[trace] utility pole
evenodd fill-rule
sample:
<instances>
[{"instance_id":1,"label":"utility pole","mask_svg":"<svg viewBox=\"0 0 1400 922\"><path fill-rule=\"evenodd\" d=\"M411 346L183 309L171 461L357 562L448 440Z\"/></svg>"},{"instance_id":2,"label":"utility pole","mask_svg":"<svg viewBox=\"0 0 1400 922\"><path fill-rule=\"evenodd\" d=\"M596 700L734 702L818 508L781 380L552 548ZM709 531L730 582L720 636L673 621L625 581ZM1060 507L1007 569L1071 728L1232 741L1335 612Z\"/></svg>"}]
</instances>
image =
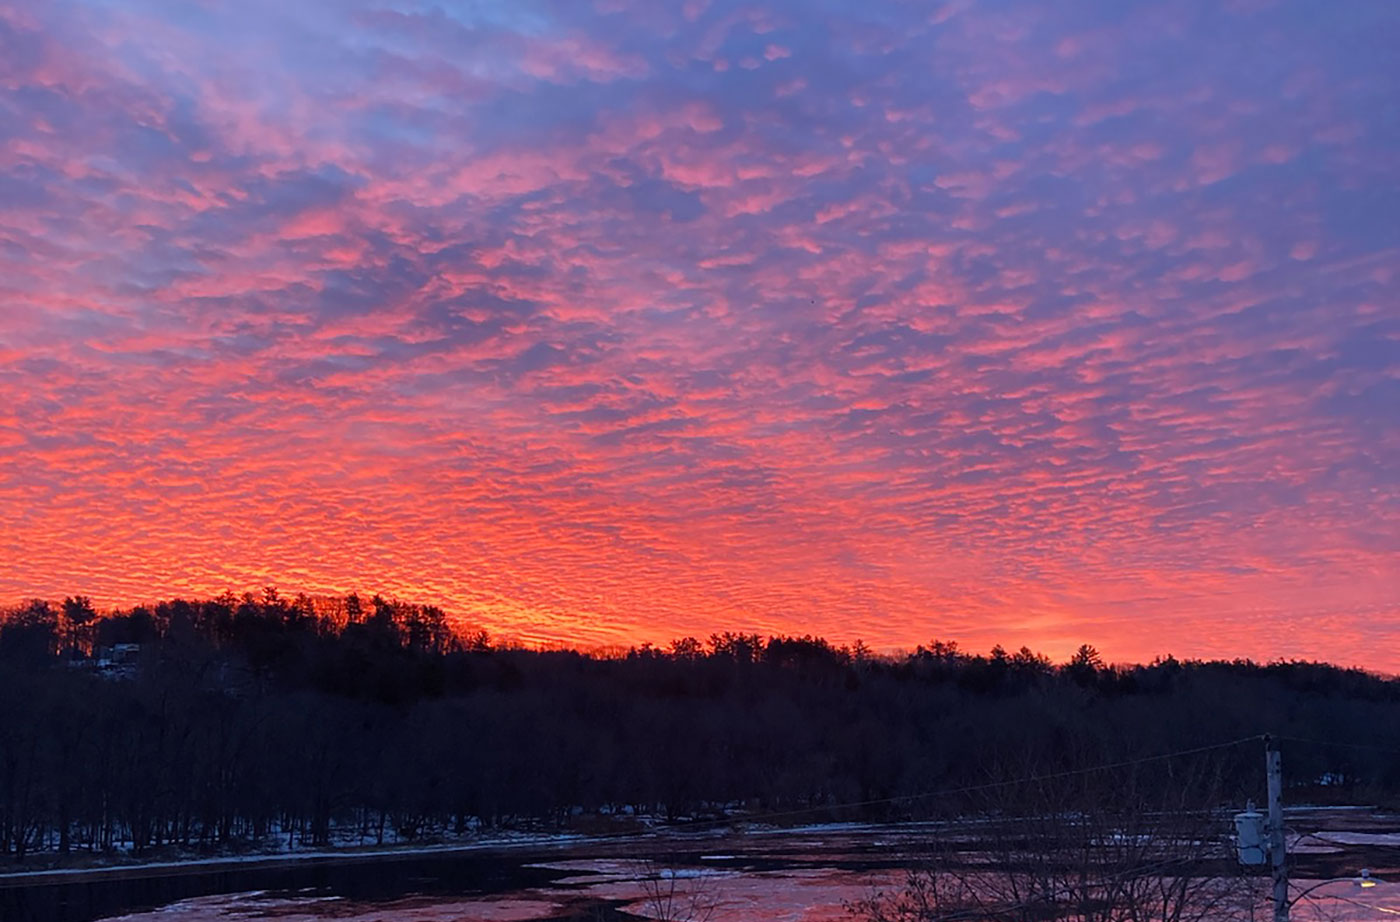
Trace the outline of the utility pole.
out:
<instances>
[{"instance_id":1,"label":"utility pole","mask_svg":"<svg viewBox=\"0 0 1400 922\"><path fill-rule=\"evenodd\" d=\"M1274 922L1289 922L1288 884L1286 843L1283 823L1281 755L1277 740L1265 736L1269 835L1269 851L1272 867Z\"/></svg>"}]
</instances>

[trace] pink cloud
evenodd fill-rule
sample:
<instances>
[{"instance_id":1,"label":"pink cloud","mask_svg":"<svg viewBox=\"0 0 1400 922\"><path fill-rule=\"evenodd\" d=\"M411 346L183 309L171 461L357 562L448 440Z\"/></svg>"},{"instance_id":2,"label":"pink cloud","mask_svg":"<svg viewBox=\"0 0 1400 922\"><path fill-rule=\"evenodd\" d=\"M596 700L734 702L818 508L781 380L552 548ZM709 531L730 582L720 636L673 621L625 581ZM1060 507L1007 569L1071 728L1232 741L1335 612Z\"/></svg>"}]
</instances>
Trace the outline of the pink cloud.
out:
<instances>
[{"instance_id":1,"label":"pink cloud","mask_svg":"<svg viewBox=\"0 0 1400 922\"><path fill-rule=\"evenodd\" d=\"M444 603L457 615L520 636L588 643L634 642L727 628L818 633L895 648L954 634L971 648L1030 643L1058 656L1087 640L1119 659L1180 655L1316 656L1395 669L1400 651L1360 629L1396 615L1395 427L1387 425L1397 386L1391 144L1365 71L1280 10L1255 13L1276 54L1237 61L1201 7L1049 16L1027 3L996 14L968 5L819 24L790 3L734 10L694 2L682 10L533 8L458 20L389 9L352 16L313 2L252 25L217 12L183 21L137 3L118 11L75 3L70 15L8 10L0 18L35 55L9 54L0 81L9 132L0 141L0 508L0 595L88 593L106 603L276 583L291 591L379 590ZM1326 28L1373 28L1355 9ZM1294 629L1283 642L1255 630L1264 621Z\"/></svg>"}]
</instances>

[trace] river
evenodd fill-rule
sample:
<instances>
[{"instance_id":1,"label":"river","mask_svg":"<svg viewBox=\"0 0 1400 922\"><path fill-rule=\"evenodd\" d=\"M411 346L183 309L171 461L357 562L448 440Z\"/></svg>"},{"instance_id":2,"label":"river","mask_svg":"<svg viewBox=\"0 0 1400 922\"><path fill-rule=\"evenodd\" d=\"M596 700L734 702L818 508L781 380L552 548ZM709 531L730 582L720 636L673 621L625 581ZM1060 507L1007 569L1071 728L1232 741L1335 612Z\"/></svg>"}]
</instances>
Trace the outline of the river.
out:
<instances>
[{"instance_id":1,"label":"river","mask_svg":"<svg viewBox=\"0 0 1400 922\"><path fill-rule=\"evenodd\" d=\"M937 827L920 824L893 826L843 824L799 829L687 834L682 832L569 842L539 841L447 851L283 861L273 866L253 862L179 868L29 884L0 880L0 922L235 922L255 919L282 922L603 922L628 919L704 919L708 922L851 922L848 904L901 886L907 869L919 865ZM1298 890L1324 876L1348 876L1364 865L1379 870L1382 884L1362 889L1345 879L1318 888L1295 908L1294 919L1370 917L1400 913L1400 883L1400 850L1392 834L1352 833L1382 841L1319 843L1315 835L1299 843L1299 860L1322 862L1298 875Z\"/></svg>"}]
</instances>

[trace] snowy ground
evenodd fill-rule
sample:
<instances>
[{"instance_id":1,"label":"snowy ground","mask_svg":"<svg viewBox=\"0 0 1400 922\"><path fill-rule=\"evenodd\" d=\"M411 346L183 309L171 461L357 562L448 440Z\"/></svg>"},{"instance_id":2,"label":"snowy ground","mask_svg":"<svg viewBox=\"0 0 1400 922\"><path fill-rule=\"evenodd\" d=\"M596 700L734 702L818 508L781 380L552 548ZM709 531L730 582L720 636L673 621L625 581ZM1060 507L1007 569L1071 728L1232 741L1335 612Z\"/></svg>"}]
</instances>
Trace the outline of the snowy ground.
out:
<instances>
[{"instance_id":1,"label":"snowy ground","mask_svg":"<svg viewBox=\"0 0 1400 922\"><path fill-rule=\"evenodd\" d=\"M582 845L610 840L614 837L561 834L504 832L476 837L469 841L327 849L271 849L250 854L143 861L130 858L120 858L110 863L66 868L0 872L0 884L64 878L90 880L112 877L155 876L165 872L213 870L223 867L271 866L303 861L357 861L411 855L451 854L490 850L529 849L557 846ZM629 833L628 838L646 833Z\"/></svg>"}]
</instances>

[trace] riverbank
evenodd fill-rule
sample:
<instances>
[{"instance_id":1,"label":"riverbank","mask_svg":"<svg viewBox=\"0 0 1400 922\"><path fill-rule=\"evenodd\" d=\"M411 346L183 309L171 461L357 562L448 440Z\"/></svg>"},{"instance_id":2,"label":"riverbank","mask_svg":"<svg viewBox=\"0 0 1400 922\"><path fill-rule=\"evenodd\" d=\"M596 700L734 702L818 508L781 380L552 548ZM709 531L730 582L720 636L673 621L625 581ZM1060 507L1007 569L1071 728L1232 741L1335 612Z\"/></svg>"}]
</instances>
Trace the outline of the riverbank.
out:
<instances>
[{"instance_id":1,"label":"riverbank","mask_svg":"<svg viewBox=\"0 0 1400 922\"><path fill-rule=\"evenodd\" d=\"M161 860L113 860L76 866L21 869L12 866L0 872L0 889L83 882L216 873L222 870L252 871L322 864L340 864L435 856L445 857L521 849L564 848L614 842L622 843L645 836L645 831L612 836L563 833L543 835L524 834L485 838L472 842L460 842L335 848L300 851L267 852L241 855L193 856Z\"/></svg>"}]
</instances>

